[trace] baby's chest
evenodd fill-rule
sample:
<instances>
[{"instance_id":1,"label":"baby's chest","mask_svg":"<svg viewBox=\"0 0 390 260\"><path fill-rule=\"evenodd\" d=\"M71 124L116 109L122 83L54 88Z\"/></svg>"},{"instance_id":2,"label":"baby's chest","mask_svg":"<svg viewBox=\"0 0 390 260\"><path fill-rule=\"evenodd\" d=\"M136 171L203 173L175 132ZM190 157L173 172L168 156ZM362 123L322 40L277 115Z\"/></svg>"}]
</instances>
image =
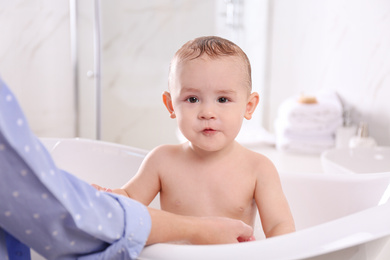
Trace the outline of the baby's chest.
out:
<instances>
[{"instance_id":1,"label":"baby's chest","mask_svg":"<svg viewBox=\"0 0 390 260\"><path fill-rule=\"evenodd\" d=\"M222 215L237 216L241 214L249 214L253 211L254 203L253 197L255 186L255 180L249 176L238 176L234 174L200 176L187 174L186 176L179 174L173 178L168 178L162 181L161 185L162 187L160 196L162 207L178 213L196 215Z\"/></svg>"},{"instance_id":2,"label":"baby's chest","mask_svg":"<svg viewBox=\"0 0 390 260\"><path fill-rule=\"evenodd\" d=\"M193 194L191 193L200 194L198 193L213 195L217 195L219 194L225 197L234 196L238 194L246 194L251 193L252 196L256 185L256 175L248 171L232 169L221 167L220 169L208 170L194 170L190 169L185 171L173 171L163 175L160 179L162 192L176 193Z\"/></svg>"}]
</instances>

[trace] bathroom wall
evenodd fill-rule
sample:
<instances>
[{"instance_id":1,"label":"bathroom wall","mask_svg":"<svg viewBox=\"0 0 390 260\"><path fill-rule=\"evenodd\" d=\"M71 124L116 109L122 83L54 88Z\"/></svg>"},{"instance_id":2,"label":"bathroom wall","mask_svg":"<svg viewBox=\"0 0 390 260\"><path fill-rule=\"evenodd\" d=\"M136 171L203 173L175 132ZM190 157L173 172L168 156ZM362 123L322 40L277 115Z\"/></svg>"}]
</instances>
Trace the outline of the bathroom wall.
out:
<instances>
[{"instance_id":1,"label":"bathroom wall","mask_svg":"<svg viewBox=\"0 0 390 260\"><path fill-rule=\"evenodd\" d=\"M101 0L102 32L102 77L103 97L102 139L149 149L159 144L177 142L175 121L170 119L161 101L161 92L166 89L169 61L176 50L186 41L200 35L217 34L235 41L246 51L252 63L254 90L260 92L261 100L255 118L248 122L252 130L262 125L273 132L273 122L279 105L287 97L300 92L313 93L321 89L336 89L344 104L352 108L355 123L361 120L368 121L371 133L381 145L390 145L390 106L387 100L390 95L389 77L390 65L390 2L377 0L272 0L268 1L246 0L229 1L187 0L183 1L165 0L142 1L128 0ZM35 133L40 136L71 137L76 135L76 131L69 27L69 0L22 0L12 1L0 0L0 74L17 95ZM93 36L94 12L93 0L78 1L78 27L80 118L79 137L95 138L95 98L93 77L87 77L87 71L93 71ZM237 26L227 26L227 3L239 3L237 14L233 19Z\"/></svg>"},{"instance_id":2,"label":"bathroom wall","mask_svg":"<svg viewBox=\"0 0 390 260\"><path fill-rule=\"evenodd\" d=\"M264 124L269 129L273 130L273 124L279 104L289 96L303 92L313 94L322 89L333 89L338 93L344 105L351 108L354 122L364 121L368 122L371 135L382 145L390 145L390 1L379 0L275 0L271 2L271 19L270 58L268 79L269 95L269 105Z\"/></svg>"},{"instance_id":3,"label":"bathroom wall","mask_svg":"<svg viewBox=\"0 0 390 260\"><path fill-rule=\"evenodd\" d=\"M206 0L198 1L190 0L182 1L160 0L156 1L117 0L113 1L102 1L102 79L103 93L102 136L104 140L150 149L163 142L168 143L177 142L175 120L170 119L169 114L162 102L161 93L167 89L167 79L170 60L176 50L188 40L198 36L214 34L215 28L215 2Z\"/></svg>"},{"instance_id":4,"label":"bathroom wall","mask_svg":"<svg viewBox=\"0 0 390 260\"><path fill-rule=\"evenodd\" d=\"M72 78L70 54L69 15L69 0L59 0L55 1L47 0L34 1L28 0L11 1L5 0L0 0L0 75L16 94L25 112L31 127L38 136L47 136L74 137L74 92Z\"/></svg>"},{"instance_id":5,"label":"bathroom wall","mask_svg":"<svg viewBox=\"0 0 390 260\"><path fill-rule=\"evenodd\" d=\"M133 0L100 0L102 63L102 140L126 144L148 149L162 143L177 142L175 121L170 119L161 100L161 93L166 90L169 62L175 51L188 40L198 36L215 34L216 22L216 1L201 0L187 0L183 1L167 0L139 1ZM70 0L22 0L14 1L0 0L0 75L16 94L26 114L32 129L38 136L49 137L77 137L96 138L96 101L94 77L94 0L77 1L78 92L75 91L72 79L75 74L72 70L70 35ZM77 125L75 113L75 94L79 95L79 125Z\"/></svg>"},{"instance_id":6,"label":"bathroom wall","mask_svg":"<svg viewBox=\"0 0 390 260\"><path fill-rule=\"evenodd\" d=\"M170 60L178 48L190 39L205 35L219 35L237 42L247 53L252 62L254 74L253 79L253 89L259 92L264 85L265 47L267 15L258 15L267 13L266 2L250 1L244 5L242 1L231 1L231 14L227 14L227 1L192 0L178 1L166 0L144 1L114 0L116 1L101 1L102 51L102 140L125 144L147 149L166 143L178 143L176 120L171 120L160 95L167 89L167 79ZM95 138L95 106L93 80L86 77L87 71L93 70L93 50L90 46L93 39L93 1L89 0L78 4L79 52L80 64L79 68L80 108L80 137ZM255 129L261 125L261 109L259 109L255 117L246 125L244 129Z\"/></svg>"},{"instance_id":7,"label":"bathroom wall","mask_svg":"<svg viewBox=\"0 0 390 260\"><path fill-rule=\"evenodd\" d=\"M102 62L101 81L102 91L102 140L120 143L150 149L160 144L178 142L176 121L170 118L161 100L161 93L167 89L167 81L169 62L176 50L188 40L203 35L218 35L232 40L242 47L251 60L253 75L253 90L264 94L265 61L267 36L267 1L249 0L245 1L237 0L228 1L222 0L187 0L183 1L165 0L143 1L116 0L112 1L100 0ZM5 40L0 42L0 73L17 95L35 133L43 137L72 137L76 136L94 139L96 135L96 98L94 76L94 0L77 1L77 36L78 64L77 75L72 69L70 27L70 8L69 1L62 0L54 3L48 0L21 0L10 3L4 0L0 0L0 28ZM261 125L265 102L261 102L252 120L245 122L241 135L253 140L251 133L256 133ZM77 94L72 81L72 76L77 76L78 87ZM78 119L75 115L76 94L78 95Z\"/></svg>"},{"instance_id":8,"label":"bathroom wall","mask_svg":"<svg viewBox=\"0 0 390 260\"><path fill-rule=\"evenodd\" d=\"M210 35L215 34L215 2L206 0L199 1L191 0L180 1L166 0L143 1L133 0L100 0L101 50L101 129L101 140L130 145L146 149L150 149L162 143L173 143L178 142L176 134L176 122L170 118L162 102L161 94L167 87L167 81L170 59L178 48L188 40L201 35ZM77 1L77 25L78 71L79 116L78 137L96 139L97 126L96 122L97 114L95 86L95 59L94 55L95 5L95 0Z\"/></svg>"}]
</instances>

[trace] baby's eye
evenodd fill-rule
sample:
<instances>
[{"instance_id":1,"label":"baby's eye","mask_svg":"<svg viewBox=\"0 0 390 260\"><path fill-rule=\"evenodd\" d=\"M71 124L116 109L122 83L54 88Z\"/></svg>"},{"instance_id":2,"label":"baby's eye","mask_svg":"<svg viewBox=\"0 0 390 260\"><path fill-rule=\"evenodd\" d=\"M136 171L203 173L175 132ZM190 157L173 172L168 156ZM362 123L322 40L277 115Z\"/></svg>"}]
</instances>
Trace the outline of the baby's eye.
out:
<instances>
[{"instance_id":1,"label":"baby's eye","mask_svg":"<svg viewBox=\"0 0 390 260\"><path fill-rule=\"evenodd\" d=\"M191 97L187 98L187 101L191 103L194 103L199 102L198 98L194 97Z\"/></svg>"},{"instance_id":2,"label":"baby's eye","mask_svg":"<svg viewBox=\"0 0 390 260\"><path fill-rule=\"evenodd\" d=\"M229 99L225 97L220 97L218 100L219 103L225 103L229 101Z\"/></svg>"}]
</instances>

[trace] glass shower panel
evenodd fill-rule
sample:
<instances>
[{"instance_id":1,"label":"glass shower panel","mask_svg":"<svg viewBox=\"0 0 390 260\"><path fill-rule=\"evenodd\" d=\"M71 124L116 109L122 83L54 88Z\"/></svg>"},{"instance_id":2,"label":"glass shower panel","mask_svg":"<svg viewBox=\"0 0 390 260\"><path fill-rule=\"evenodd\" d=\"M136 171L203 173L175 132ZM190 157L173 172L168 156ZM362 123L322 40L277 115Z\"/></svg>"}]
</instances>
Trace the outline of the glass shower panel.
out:
<instances>
[{"instance_id":1,"label":"glass shower panel","mask_svg":"<svg viewBox=\"0 0 390 260\"><path fill-rule=\"evenodd\" d=\"M92 139L96 138L97 131L96 122L96 95L94 71L95 64L94 53L94 47L95 11L95 1L93 0L76 1L77 19L77 59L78 81L78 87L79 127L78 132L80 137Z\"/></svg>"}]
</instances>

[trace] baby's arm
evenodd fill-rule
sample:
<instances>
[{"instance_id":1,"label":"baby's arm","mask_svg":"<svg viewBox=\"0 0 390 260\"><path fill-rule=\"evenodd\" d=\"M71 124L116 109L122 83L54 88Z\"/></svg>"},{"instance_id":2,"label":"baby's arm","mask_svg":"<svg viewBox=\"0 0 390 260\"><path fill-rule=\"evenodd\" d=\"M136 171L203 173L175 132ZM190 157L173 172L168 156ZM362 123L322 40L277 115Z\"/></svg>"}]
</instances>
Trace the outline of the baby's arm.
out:
<instances>
[{"instance_id":1,"label":"baby's arm","mask_svg":"<svg viewBox=\"0 0 390 260\"><path fill-rule=\"evenodd\" d=\"M264 157L261 164L261 174L258 173L255 194L255 198L261 219L264 233L267 238L290 233L295 231L295 224L286 198L283 192L279 176L275 167L271 161Z\"/></svg>"},{"instance_id":2,"label":"baby's arm","mask_svg":"<svg viewBox=\"0 0 390 260\"><path fill-rule=\"evenodd\" d=\"M104 188L96 184L92 184L95 188L101 191L111 192L131 198L136 200L142 203L147 206L154 198L160 190L160 186L159 171L160 167L164 167L163 164L164 163L161 159L161 155L164 151L163 145L162 147L158 147L150 152L146 157L142 163L136 175L132 178L121 188L112 190L107 188Z\"/></svg>"},{"instance_id":3,"label":"baby's arm","mask_svg":"<svg viewBox=\"0 0 390 260\"><path fill-rule=\"evenodd\" d=\"M156 148L149 153L144 160L135 176L128 181L121 189L116 189L112 191L117 193L121 192L126 194L127 196L140 202L147 206L149 205L161 189L159 173L160 169L164 169L165 165L161 158L164 151L164 146Z\"/></svg>"}]
</instances>

